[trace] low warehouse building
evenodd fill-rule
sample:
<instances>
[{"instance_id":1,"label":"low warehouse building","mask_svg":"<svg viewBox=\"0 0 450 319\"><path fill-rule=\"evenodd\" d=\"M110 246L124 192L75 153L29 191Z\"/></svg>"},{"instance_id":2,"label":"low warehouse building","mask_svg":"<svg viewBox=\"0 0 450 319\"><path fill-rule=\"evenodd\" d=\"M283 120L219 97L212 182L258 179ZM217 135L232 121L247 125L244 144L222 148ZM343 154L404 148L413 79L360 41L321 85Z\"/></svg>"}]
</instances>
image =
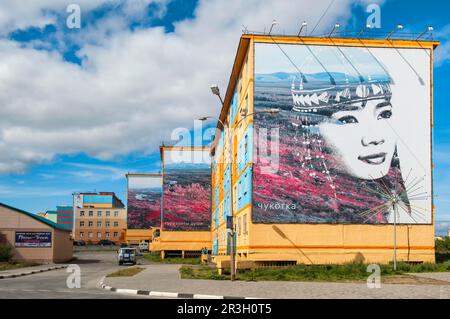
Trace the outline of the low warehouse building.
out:
<instances>
[{"instance_id":1,"label":"low warehouse building","mask_svg":"<svg viewBox=\"0 0 450 319\"><path fill-rule=\"evenodd\" d=\"M70 231L55 223L45 218L4 204L0 203L0 238L13 247L13 260L20 261L47 262L65 262L71 260L73 256L73 244L70 238Z\"/></svg>"}]
</instances>

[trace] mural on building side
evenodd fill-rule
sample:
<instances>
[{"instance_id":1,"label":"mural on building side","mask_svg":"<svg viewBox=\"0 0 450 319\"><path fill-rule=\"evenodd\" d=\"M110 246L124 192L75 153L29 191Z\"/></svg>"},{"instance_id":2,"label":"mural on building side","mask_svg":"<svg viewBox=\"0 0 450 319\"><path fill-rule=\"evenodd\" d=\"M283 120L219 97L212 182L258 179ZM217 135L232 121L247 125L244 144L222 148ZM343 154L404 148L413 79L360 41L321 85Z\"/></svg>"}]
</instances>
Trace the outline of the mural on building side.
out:
<instances>
[{"instance_id":1,"label":"mural on building side","mask_svg":"<svg viewBox=\"0 0 450 319\"><path fill-rule=\"evenodd\" d=\"M209 149L205 150L193 150L188 148L180 149L167 149L163 148L163 188L164 192L163 205L163 229L170 231L207 231L210 229L211 217L211 162L209 153Z\"/></svg>"},{"instance_id":2,"label":"mural on building side","mask_svg":"<svg viewBox=\"0 0 450 319\"><path fill-rule=\"evenodd\" d=\"M127 225L128 229L147 229L151 227L160 227L161 223L161 207L162 185L162 179L161 175L127 175L128 181L128 189L127 200L128 204L127 213Z\"/></svg>"},{"instance_id":3,"label":"mural on building side","mask_svg":"<svg viewBox=\"0 0 450 319\"><path fill-rule=\"evenodd\" d=\"M423 50L321 46L255 44L255 89L254 106L256 112L271 108L278 108L282 111L277 116L255 115L255 139L261 129L277 133L280 139L271 138L272 143L278 139L277 160L272 170L265 169L270 163L258 154L267 153L268 144L259 139L255 145L255 161L253 173L253 223L311 223L386 224L395 222L407 224L431 224L430 99L430 58ZM420 79L411 70L405 60L413 63Z\"/></svg>"}]
</instances>

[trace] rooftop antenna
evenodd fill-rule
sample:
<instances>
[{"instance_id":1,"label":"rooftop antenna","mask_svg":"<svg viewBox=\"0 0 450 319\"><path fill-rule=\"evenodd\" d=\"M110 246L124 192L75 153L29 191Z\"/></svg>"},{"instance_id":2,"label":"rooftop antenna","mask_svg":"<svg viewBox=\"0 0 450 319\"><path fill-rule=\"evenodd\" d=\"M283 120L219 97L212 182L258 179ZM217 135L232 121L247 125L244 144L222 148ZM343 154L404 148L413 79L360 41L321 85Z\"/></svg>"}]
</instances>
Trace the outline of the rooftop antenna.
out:
<instances>
[{"instance_id":1,"label":"rooftop antenna","mask_svg":"<svg viewBox=\"0 0 450 319\"><path fill-rule=\"evenodd\" d=\"M395 33L400 30L404 29L404 26L400 24L398 24L389 34L386 39L389 40L390 40L394 33Z\"/></svg>"},{"instance_id":2,"label":"rooftop antenna","mask_svg":"<svg viewBox=\"0 0 450 319\"><path fill-rule=\"evenodd\" d=\"M322 15L319 19L317 23L310 34L311 37L314 33L314 32L320 24L323 18L325 17L329 10L332 6L334 4L335 0L331 0L330 3Z\"/></svg>"},{"instance_id":3,"label":"rooftop antenna","mask_svg":"<svg viewBox=\"0 0 450 319\"><path fill-rule=\"evenodd\" d=\"M360 32L358 33L357 38L360 38L366 30L370 30L372 29L372 25L368 24L363 28L362 28Z\"/></svg>"},{"instance_id":4,"label":"rooftop antenna","mask_svg":"<svg viewBox=\"0 0 450 319\"><path fill-rule=\"evenodd\" d=\"M277 21L274 19L272 22L270 29L268 33L268 35L270 35L274 26L277 25Z\"/></svg>"},{"instance_id":5,"label":"rooftop antenna","mask_svg":"<svg viewBox=\"0 0 450 319\"><path fill-rule=\"evenodd\" d=\"M368 52L389 78L392 84L394 84L394 81L390 74L385 67L372 52L369 47L367 47L360 37L366 30L371 30L372 28L373 27L369 24L367 24L366 27L363 28L358 35L357 38L361 44L365 47Z\"/></svg>"},{"instance_id":6,"label":"rooftop antenna","mask_svg":"<svg viewBox=\"0 0 450 319\"><path fill-rule=\"evenodd\" d=\"M336 23L333 28L328 37L330 38L333 34L335 31L336 30L340 28L342 26L338 23Z\"/></svg>"},{"instance_id":7,"label":"rooftop antenna","mask_svg":"<svg viewBox=\"0 0 450 319\"><path fill-rule=\"evenodd\" d=\"M305 30L305 34L307 34L307 25L308 25L306 21L305 20L302 24L297 36L300 37L300 36L302 32L304 28Z\"/></svg>"},{"instance_id":8,"label":"rooftop antenna","mask_svg":"<svg viewBox=\"0 0 450 319\"><path fill-rule=\"evenodd\" d=\"M423 37L426 33L430 32L431 34L434 30L435 29L431 26L429 26L415 39L418 40Z\"/></svg>"},{"instance_id":9,"label":"rooftop antenna","mask_svg":"<svg viewBox=\"0 0 450 319\"><path fill-rule=\"evenodd\" d=\"M345 59L353 69L358 75L358 76L360 83L364 83L365 81L364 77L362 75L349 58L338 45L336 45L330 35L329 38L329 39L333 45L340 53Z\"/></svg>"},{"instance_id":10,"label":"rooftop antenna","mask_svg":"<svg viewBox=\"0 0 450 319\"><path fill-rule=\"evenodd\" d=\"M305 45L308 50L313 57L319 64L328 75L330 80L330 82L332 85L336 85L336 82L333 76L332 75L325 66L320 60L317 56L308 45Z\"/></svg>"}]
</instances>

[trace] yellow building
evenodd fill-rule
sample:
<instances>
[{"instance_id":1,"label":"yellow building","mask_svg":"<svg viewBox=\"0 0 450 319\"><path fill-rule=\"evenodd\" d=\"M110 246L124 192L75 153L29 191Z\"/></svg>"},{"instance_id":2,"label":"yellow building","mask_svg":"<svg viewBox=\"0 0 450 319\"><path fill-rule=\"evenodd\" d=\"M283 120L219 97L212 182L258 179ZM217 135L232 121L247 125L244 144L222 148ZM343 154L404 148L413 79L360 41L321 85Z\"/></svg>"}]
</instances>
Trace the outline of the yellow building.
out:
<instances>
[{"instance_id":1,"label":"yellow building","mask_svg":"<svg viewBox=\"0 0 450 319\"><path fill-rule=\"evenodd\" d=\"M388 263L393 260L395 245L397 261L434 262L434 208L432 200L432 178L431 135L433 107L433 52L439 43L430 41L298 37L243 34L240 41L225 97L212 150L212 220L213 260L221 267L229 263L230 237L226 228L226 217L233 215L238 268L253 264L320 264L353 262ZM370 141L366 133L396 132ZM230 134L232 143L232 161L228 159ZM374 151L380 146L387 147L382 151ZM231 210L231 189L234 197ZM221 122L233 129L228 131ZM356 151L366 152L353 156Z\"/></svg>"},{"instance_id":2,"label":"yellow building","mask_svg":"<svg viewBox=\"0 0 450 319\"><path fill-rule=\"evenodd\" d=\"M203 147L187 147L163 146L160 148L162 163L163 191L163 199L161 229L156 230L157 236L154 234L150 249L161 252L162 259L168 256L200 256L202 248L211 249L211 240L210 225L211 221L210 200L211 185L209 148Z\"/></svg>"},{"instance_id":3,"label":"yellow building","mask_svg":"<svg viewBox=\"0 0 450 319\"><path fill-rule=\"evenodd\" d=\"M101 192L99 193L77 193L73 194L74 198L74 227L73 232L75 240L83 240L87 242L97 243L101 240L109 240L118 244L124 242L125 238L125 233L127 226L127 214L126 209L122 202L118 199L114 193L110 192Z\"/></svg>"},{"instance_id":4,"label":"yellow building","mask_svg":"<svg viewBox=\"0 0 450 319\"><path fill-rule=\"evenodd\" d=\"M138 245L142 241L148 241L149 243L152 241L153 229L126 229L125 234L125 240L128 245Z\"/></svg>"}]
</instances>

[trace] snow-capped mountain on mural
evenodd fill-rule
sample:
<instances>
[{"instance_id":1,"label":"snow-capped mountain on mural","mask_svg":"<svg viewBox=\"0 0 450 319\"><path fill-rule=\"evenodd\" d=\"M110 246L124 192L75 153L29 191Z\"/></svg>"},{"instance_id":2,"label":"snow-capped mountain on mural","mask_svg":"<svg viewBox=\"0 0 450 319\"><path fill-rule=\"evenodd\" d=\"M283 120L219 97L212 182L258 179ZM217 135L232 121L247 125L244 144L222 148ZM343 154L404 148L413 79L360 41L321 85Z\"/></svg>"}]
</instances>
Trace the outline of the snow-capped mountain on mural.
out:
<instances>
[{"instance_id":1,"label":"snow-capped mountain on mural","mask_svg":"<svg viewBox=\"0 0 450 319\"><path fill-rule=\"evenodd\" d=\"M174 231L206 231L210 229L211 217L210 207L211 205L211 171L210 164L201 161L197 162L194 160L190 163L183 160L178 161L174 160L175 156L171 157L169 152L165 158L171 161L167 163L164 163L163 180L164 197L163 202L164 207L163 212L163 229ZM184 151L188 154L191 151ZM192 158L190 155L186 157Z\"/></svg>"},{"instance_id":2,"label":"snow-capped mountain on mural","mask_svg":"<svg viewBox=\"0 0 450 319\"><path fill-rule=\"evenodd\" d=\"M161 223L161 210L162 184L161 176L128 176L128 186L127 201L128 205L127 212L128 217L127 224L129 229L147 229L151 227L159 227Z\"/></svg>"}]
</instances>

